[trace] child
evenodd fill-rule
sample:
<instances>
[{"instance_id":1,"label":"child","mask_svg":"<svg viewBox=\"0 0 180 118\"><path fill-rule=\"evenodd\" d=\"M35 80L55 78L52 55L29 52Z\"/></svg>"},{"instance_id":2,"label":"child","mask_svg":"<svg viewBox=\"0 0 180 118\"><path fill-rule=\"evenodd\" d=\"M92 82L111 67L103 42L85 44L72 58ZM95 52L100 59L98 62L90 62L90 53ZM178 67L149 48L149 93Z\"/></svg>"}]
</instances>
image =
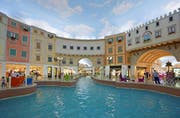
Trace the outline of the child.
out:
<instances>
[{"instance_id":1,"label":"child","mask_svg":"<svg viewBox=\"0 0 180 118\"><path fill-rule=\"evenodd\" d=\"M3 75L2 80L2 85L1 83L2 88L5 88L6 84L5 81L5 77Z\"/></svg>"}]
</instances>

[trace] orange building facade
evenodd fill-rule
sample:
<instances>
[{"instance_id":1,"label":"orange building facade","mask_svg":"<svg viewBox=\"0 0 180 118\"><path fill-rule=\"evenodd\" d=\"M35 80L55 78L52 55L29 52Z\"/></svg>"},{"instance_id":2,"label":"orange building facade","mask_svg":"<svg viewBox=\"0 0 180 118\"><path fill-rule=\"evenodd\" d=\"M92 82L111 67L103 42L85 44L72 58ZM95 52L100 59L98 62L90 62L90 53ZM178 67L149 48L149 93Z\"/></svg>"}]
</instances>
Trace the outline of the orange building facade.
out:
<instances>
[{"instance_id":1,"label":"orange building facade","mask_svg":"<svg viewBox=\"0 0 180 118\"><path fill-rule=\"evenodd\" d=\"M21 23L17 21L16 21L13 19L8 18L7 34L6 49L6 61L24 62L29 62L29 54L30 38L30 27L27 25Z\"/></svg>"},{"instance_id":2,"label":"orange building facade","mask_svg":"<svg viewBox=\"0 0 180 118\"><path fill-rule=\"evenodd\" d=\"M25 24L10 18L8 18L7 27L7 31L6 48L5 52L6 54L6 71L7 73L11 71L16 71L24 73L27 73L24 71L27 71L27 66L29 66L29 62L30 44L30 26L29 26Z\"/></svg>"}]
</instances>

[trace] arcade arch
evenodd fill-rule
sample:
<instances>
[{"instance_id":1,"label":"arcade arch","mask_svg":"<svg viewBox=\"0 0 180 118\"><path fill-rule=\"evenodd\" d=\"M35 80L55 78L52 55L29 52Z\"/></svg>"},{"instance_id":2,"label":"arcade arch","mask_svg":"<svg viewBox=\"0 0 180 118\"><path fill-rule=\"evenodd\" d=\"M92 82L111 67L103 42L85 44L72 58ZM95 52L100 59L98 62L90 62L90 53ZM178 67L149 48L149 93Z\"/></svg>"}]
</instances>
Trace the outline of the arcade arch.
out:
<instances>
[{"instance_id":1,"label":"arcade arch","mask_svg":"<svg viewBox=\"0 0 180 118\"><path fill-rule=\"evenodd\" d=\"M91 75L93 72L93 62L88 58L81 58L80 60L79 58L78 65L78 73L80 74L87 75Z\"/></svg>"},{"instance_id":2,"label":"arcade arch","mask_svg":"<svg viewBox=\"0 0 180 118\"><path fill-rule=\"evenodd\" d=\"M167 51L160 49L152 49L154 50L149 50L145 52L141 55L139 57L136 62L135 67L134 74L135 78L139 78L143 77L145 72L149 72L151 74L154 68L153 65L153 63L159 59L159 58L167 56L174 56L173 54L168 51Z\"/></svg>"}]
</instances>

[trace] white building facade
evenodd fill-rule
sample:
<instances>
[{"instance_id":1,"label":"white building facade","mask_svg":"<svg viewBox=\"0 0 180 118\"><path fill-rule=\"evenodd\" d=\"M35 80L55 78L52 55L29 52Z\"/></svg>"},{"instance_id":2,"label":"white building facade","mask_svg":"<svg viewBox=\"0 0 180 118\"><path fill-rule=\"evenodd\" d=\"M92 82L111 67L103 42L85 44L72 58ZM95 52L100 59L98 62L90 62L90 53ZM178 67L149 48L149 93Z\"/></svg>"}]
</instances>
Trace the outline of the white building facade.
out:
<instances>
[{"instance_id":1,"label":"white building facade","mask_svg":"<svg viewBox=\"0 0 180 118\"><path fill-rule=\"evenodd\" d=\"M94 74L95 68L100 67L104 65L105 44L105 41L102 39L90 40L92 39L74 39L59 37L57 37L56 44L56 56L62 58L64 58L63 59L60 65L61 65L62 69L63 70L67 69L72 70L75 72L73 73L78 73L78 71L79 61L82 59L87 58L92 62L93 70L92 70Z\"/></svg>"},{"instance_id":2,"label":"white building facade","mask_svg":"<svg viewBox=\"0 0 180 118\"><path fill-rule=\"evenodd\" d=\"M142 67L144 72L147 70L147 71L151 71L152 70L150 66L151 66L152 62L159 58L163 56L175 56L178 62L179 60L180 62L180 48L178 48L180 44L180 7L178 10L174 10L172 14L170 11L168 15L161 16L148 22L139 26L128 31L126 35L126 49L130 54L131 75L138 77L137 76L139 75L133 75L138 72L137 71L137 67Z\"/></svg>"}]
</instances>

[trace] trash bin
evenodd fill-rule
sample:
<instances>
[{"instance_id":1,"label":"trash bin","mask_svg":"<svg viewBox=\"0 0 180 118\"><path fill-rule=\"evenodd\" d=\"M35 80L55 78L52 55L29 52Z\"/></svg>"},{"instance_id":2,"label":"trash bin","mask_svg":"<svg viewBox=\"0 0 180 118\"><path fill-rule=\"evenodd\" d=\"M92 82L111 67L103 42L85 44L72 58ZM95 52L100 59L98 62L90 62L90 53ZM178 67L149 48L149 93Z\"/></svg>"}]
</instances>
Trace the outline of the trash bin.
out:
<instances>
[{"instance_id":1,"label":"trash bin","mask_svg":"<svg viewBox=\"0 0 180 118\"><path fill-rule=\"evenodd\" d=\"M27 85L32 85L32 80L34 79L30 78L27 78Z\"/></svg>"}]
</instances>

